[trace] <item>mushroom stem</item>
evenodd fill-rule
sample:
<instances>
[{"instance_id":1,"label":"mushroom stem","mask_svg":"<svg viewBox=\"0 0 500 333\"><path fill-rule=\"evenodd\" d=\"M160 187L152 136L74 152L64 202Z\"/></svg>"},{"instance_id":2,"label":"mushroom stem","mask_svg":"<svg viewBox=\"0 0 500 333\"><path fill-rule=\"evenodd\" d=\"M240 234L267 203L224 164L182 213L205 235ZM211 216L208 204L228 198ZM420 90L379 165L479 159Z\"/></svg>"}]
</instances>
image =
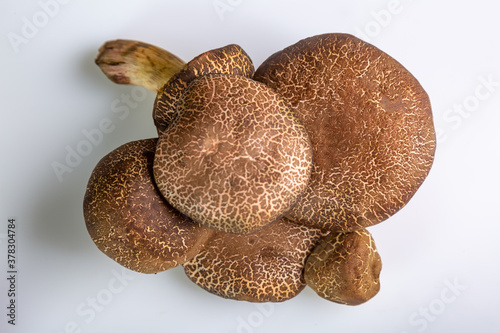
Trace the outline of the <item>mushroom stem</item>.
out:
<instances>
[{"instance_id":1,"label":"mushroom stem","mask_svg":"<svg viewBox=\"0 0 500 333\"><path fill-rule=\"evenodd\" d=\"M185 62L173 54L156 46L141 42L130 40L115 40L106 42L100 49L95 62L111 81L120 84L128 84L141 86L156 92L175 74L185 66Z\"/></svg>"}]
</instances>

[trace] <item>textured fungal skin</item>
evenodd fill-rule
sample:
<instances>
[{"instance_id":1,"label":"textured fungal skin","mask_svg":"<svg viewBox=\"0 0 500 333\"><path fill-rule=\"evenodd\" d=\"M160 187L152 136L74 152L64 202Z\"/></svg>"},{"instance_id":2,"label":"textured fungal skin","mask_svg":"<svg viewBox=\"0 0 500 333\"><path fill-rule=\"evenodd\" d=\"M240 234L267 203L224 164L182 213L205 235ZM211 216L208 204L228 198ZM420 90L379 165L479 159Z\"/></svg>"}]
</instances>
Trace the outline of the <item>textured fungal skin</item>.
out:
<instances>
[{"instance_id":1,"label":"textured fungal skin","mask_svg":"<svg viewBox=\"0 0 500 333\"><path fill-rule=\"evenodd\" d=\"M88 232L99 249L112 259L127 268L141 273L157 273L182 264L196 255L212 231L195 223L172 208L163 198L153 182L152 167L157 139L146 139L125 144L104 157L96 166L89 180L84 199L84 216Z\"/></svg>"},{"instance_id":2,"label":"textured fungal skin","mask_svg":"<svg viewBox=\"0 0 500 333\"><path fill-rule=\"evenodd\" d=\"M248 77L252 77L254 73L254 67L250 58L240 46L233 44L206 52L196 57L187 64L182 70L172 77L158 93L154 105L153 116L159 135L165 130L175 117L176 113L176 104L189 84L191 82L198 77L212 73L239 75Z\"/></svg>"},{"instance_id":3,"label":"textured fungal skin","mask_svg":"<svg viewBox=\"0 0 500 333\"><path fill-rule=\"evenodd\" d=\"M376 295L380 289L379 277L382 266L381 259L373 239L368 230L364 229L360 231L331 233L319 242L310 255L306 263L304 273L306 283L320 296L331 301L348 305L358 305L367 301Z\"/></svg>"},{"instance_id":4,"label":"textured fungal skin","mask_svg":"<svg viewBox=\"0 0 500 333\"><path fill-rule=\"evenodd\" d=\"M308 131L312 143L314 160L310 183L305 195L286 217L314 228L335 231L357 230L383 221L398 211L409 201L426 177L432 165L435 149L435 135L429 98L417 80L398 62L377 48L350 35L344 34L326 34L307 38L270 56L256 71L254 79L264 83L282 96L301 120Z\"/></svg>"},{"instance_id":5,"label":"textured fungal skin","mask_svg":"<svg viewBox=\"0 0 500 333\"><path fill-rule=\"evenodd\" d=\"M254 302L279 302L287 300L299 294L305 287L303 272L306 258L322 236L321 231L292 223L282 218L259 232L248 235L227 234L216 232L207 243L204 249L190 261L183 265L186 275L196 284L209 292L224 298Z\"/></svg>"},{"instance_id":6,"label":"textured fungal skin","mask_svg":"<svg viewBox=\"0 0 500 333\"><path fill-rule=\"evenodd\" d=\"M178 103L179 115L159 140L154 161L154 175L156 183L168 202L184 214L204 225L215 230L241 234L254 232L277 220L290 209L307 187L312 163L312 153L309 139L304 127L279 96L263 84L242 76L211 74L195 79Z\"/></svg>"}]
</instances>

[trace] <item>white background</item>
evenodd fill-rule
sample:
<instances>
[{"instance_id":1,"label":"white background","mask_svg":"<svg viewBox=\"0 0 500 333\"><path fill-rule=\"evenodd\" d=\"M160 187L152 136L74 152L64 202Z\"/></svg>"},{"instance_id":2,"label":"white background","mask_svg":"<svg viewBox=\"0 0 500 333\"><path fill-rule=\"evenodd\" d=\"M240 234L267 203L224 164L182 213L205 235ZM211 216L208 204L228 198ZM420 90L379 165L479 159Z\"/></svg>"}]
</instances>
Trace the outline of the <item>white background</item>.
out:
<instances>
[{"instance_id":1,"label":"white background","mask_svg":"<svg viewBox=\"0 0 500 333\"><path fill-rule=\"evenodd\" d=\"M0 4L1 179L0 188L0 332L395 332L500 332L500 215L499 211L500 107L500 5L490 0L460 1L401 0L315 1L214 0L202 1L127 1L67 0L5 1ZM244 48L258 67L269 55L301 39L324 32L346 32L362 37L397 59L416 76L430 96L439 137L435 162L431 173L411 202L391 219L371 228L383 261L380 293L366 304L352 308L324 301L308 288L291 301L259 307L251 303L227 300L211 295L187 280L181 267L155 275L144 275L127 271L97 250L87 233L82 214L82 200L88 178L98 160L124 142L156 136L150 115L155 94L111 83L93 63L99 47L107 40L121 38L141 40L161 46L187 61L205 51L235 42ZM17 218L17 314L15 327L7 324L7 218ZM103 119L111 121L112 129L58 180L54 164L66 165L68 151L83 147L86 133L98 128ZM127 107L125 96L135 96ZM119 106L130 114L115 112Z\"/></svg>"}]
</instances>

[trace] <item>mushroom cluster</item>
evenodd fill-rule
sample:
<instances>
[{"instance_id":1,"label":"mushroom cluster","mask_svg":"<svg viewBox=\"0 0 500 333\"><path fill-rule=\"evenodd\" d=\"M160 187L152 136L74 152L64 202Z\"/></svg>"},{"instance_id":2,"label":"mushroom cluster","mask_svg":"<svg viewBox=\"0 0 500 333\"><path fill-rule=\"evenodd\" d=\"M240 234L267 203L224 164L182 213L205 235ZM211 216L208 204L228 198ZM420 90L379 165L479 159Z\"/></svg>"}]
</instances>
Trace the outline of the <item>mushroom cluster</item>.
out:
<instances>
[{"instance_id":1,"label":"mushroom cluster","mask_svg":"<svg viewBox=\"0 0 500 333\"><path fill-rule=\"evenodd\" d=\"M381 259L368 228L387 219L406 205L425 179L432 165L436 145L430 101L422 86L401 64L379 49L351 35L331 33L307 38L272 55L255 70L251 59L242 48L234 44L206 52L186 63L171 53L155 46L137 41L117 40L106 42L99 51L96 63L114 83L144 86L157 94L153 109L153 119L159 137L130 142L119 147L104 157L92 172L84 198L84 217L89 234L98 248L117 263L140 273L157 273L182 265L188 278L203 289L221 297L252 302L280 302L292 298L309 285L319 296L334 302L351 305L361 304L375 296L380 288Z\"/></svg>"}]
</instances>

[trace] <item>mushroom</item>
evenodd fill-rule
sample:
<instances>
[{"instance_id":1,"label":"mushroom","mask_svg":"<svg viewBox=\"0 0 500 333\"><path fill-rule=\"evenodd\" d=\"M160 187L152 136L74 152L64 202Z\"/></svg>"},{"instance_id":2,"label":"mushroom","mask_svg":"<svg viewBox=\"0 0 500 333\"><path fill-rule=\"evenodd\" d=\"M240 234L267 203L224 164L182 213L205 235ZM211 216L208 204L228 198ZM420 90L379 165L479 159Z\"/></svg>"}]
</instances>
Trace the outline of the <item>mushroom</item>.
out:
<instances>
[{"instance_id":1,"label":"mushroom","mask_svg":"<svg viewBox=\"0 0 500 333\"><path fill-rule=\"evenodd\" d=\"M84 217L89 234L99 249L109 257L125 267L138 272L147 273L157 273L182 264L195 256L213 231L194 222L181 214L169 205L161 195L153 181L152 170L154 155L157 139L147 139L128 143L119 147L101 159L93 171L89 180L84 198Z\"/></svg>"},{"instance_id":2,"label":"mushroom","mask_svg":"<svg viewBox=\"0 0 500 333\"><path fill-rule=\"evenodd\" d=\"M313 149L314 162L310 182L305 194L286 217L314 228L335 231L350 231L364 228L383 221L405 206L425 179L432 165L436 143L430 102L428 96L417 80L401 64L379 49L348 34L325 34L307 38L272 55L256 71L254 79L264 83L281 95L307 129Z\"/></svg>"},{"instance_id":3,"label":"mushroom","mask_svg":"<svg viewBox=\"0 0 500 333\"><path fill-rule=\"evenodd\" d=\"M95 62L109 79L118 84L129 84L142 86L157 93L153 109L153 119L159 135L164 131L175 117L176 113L176 104L191 81L200 76L213 73L238 75L252 77L254 73L254 66L249 56L239 45L232 44L205 52L197 56L187 63L168 51L153 45L137 41L120 39L106 42L100 49Z\"/></svg>"},{"instance_id":4,"label":"mushroom","mask_svg":"<svg viewBox=\"0 0 500 333\"><path fill-rule=\"evenodd\" d=\"M254 74L254 67L250 58L239 45L231 44L223 47L205 52L199 55L187 63L185 67L170 79L160 90L155 101L153 111L153 116L155 124L160 134L165 130L175 117L176 113L176 104L189 84L196 78L205 75L213 73L239 75L250 77Z\"/></svg>"},{"instance_id":5,"label":"mushroom","mask_svg":"<svg viewBox=\"0 0 500 333\"><path fill-rule=\"evenodd\" d=\"M177 105L179 115L160 137L157 146L153 168L155 181L160 191L170 204L184 214L205 226L220 231L243 234L254 232L277 220L292 207L307 187L312 161L310 142L304 127L279 96L263 84L242 76L219 74L210 74L195 79L186 90Z\"/></svg>"},{"instance_id":6,"label":"mushroom","mask_svg":"<svg viewBox=\"0 0 500 333\"><path fill-rule=\"evenodd\" d=\"M320 296L330 301L351 305L361 304L375 296L380 288L379 277L382 264L372 237L365 228L383 221L404 207L421 185L432 166L436 144L430 101L420 83L401 64L379 49L348 34L324 34L302 40L269 57L255 72L251 59L239 46L233 44L201 54L187 64L169 52L149 44L127 40L109 41L101 47L96 62L105 74L115 83L140 85L156 92L153 115L159 138L135 141L119 147L103 158L92 172L84 198L84 217L89 234L99 249L122 266L143 273L156 273L181 265L190 279L205 290L222 297L253 302L280 302L296 296L307 284Z\"/></svg>"},{"instance_id":7,"label":"mushroom","mask_svg":"<svg viewBox=\"0 0 500 333\"><path fill-rule=\"evenodd\" d=\"M120 84L129 84L141 86L156 92L175 74L185 67L185 62L169 52L153 45L137 41L120 39L106 42L100 49L95 62L111 81Z\"/></svg>"},{"instance_id":8,"label":"mushroom","mask_svg":"<svg viewBox=\"0 0 500 333\"><path fill-rule=\"evenodd\" d=\"M306 283L321 297L334 302L349 305L359 305L374 297L380 290L379 276L382 266L381 260L372 237L366 229L356 231L331 233L320 241L309 256L305 265L304 274Z\"/></svg>"},{"instance_id":9,"label":"mushroom","mask_svg":"<svg viewBox=\"0 0 500 333\"><path fill-rule=\"evenodd\" d=\"M183 265L186 275L196 284L207 291L223 298L253 302L280 302L290 299L300 293L306 285L304 280L303 273L306 258L322 236L321 231L292 223L283 218L268 227L258 232L248 235L239 235L216 232L209 240L204 248L190 261Z\"/></svg>"}]
</instances>

